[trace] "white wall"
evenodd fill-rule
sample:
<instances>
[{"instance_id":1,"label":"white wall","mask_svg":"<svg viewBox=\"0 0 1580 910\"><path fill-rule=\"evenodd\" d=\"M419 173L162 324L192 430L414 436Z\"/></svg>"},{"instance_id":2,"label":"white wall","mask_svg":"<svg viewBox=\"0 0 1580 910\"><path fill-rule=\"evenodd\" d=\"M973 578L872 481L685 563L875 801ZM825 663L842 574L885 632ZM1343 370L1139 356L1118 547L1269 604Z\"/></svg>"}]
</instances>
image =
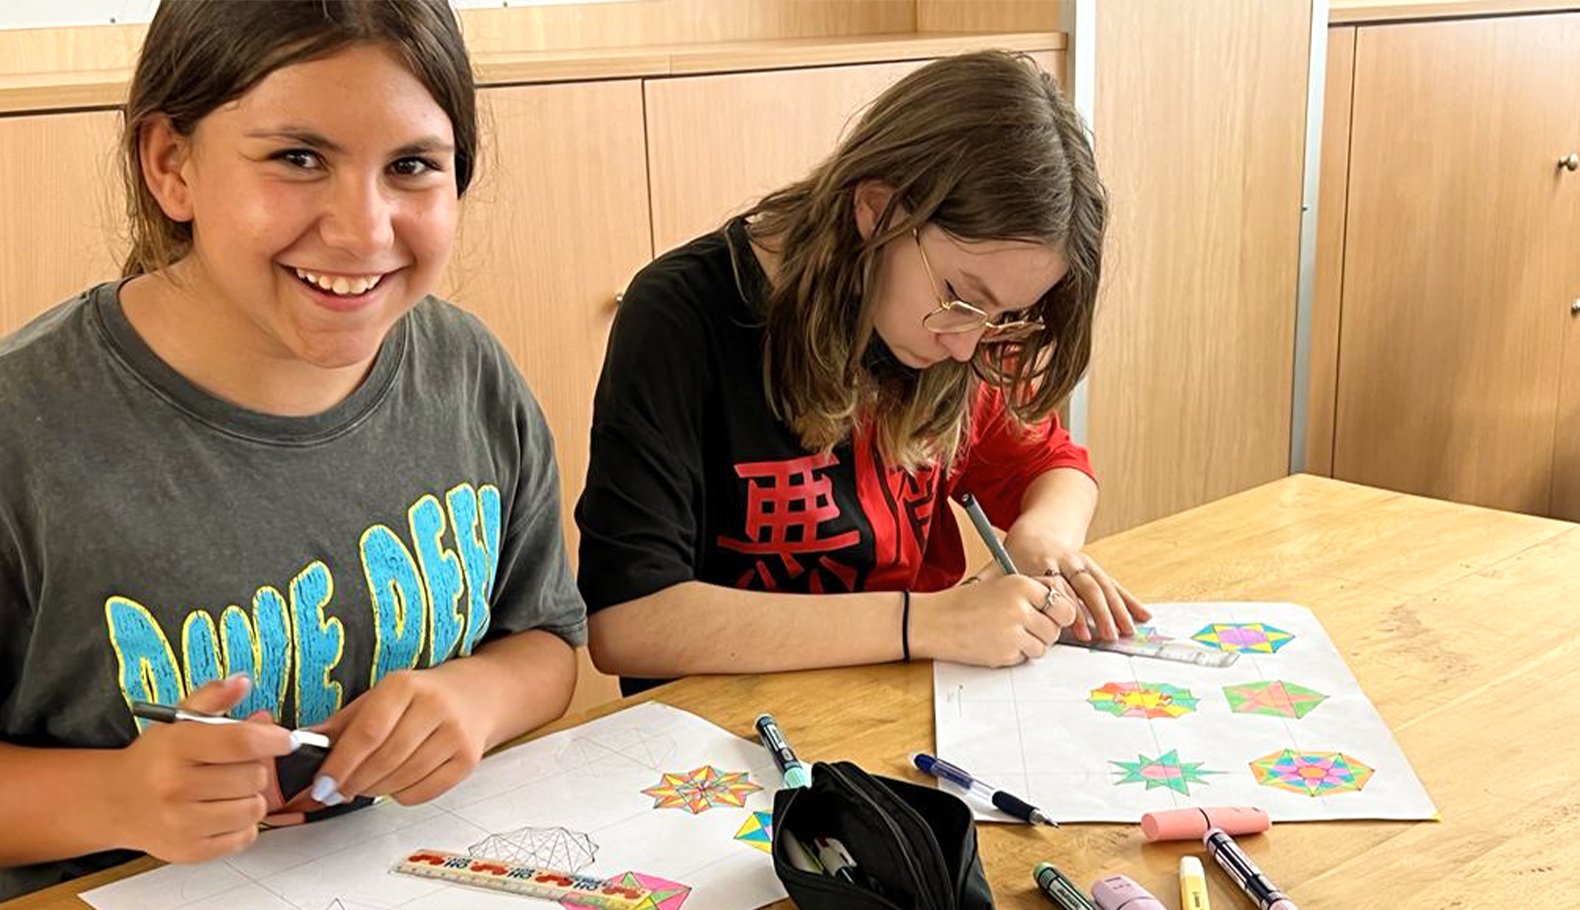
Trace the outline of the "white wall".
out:
<instances>
[{"instance_id":1,"label":"white wall","mask_svg":"<svg viewBox=\"0 0 1580 910\"><path fill-rule=\"evenodd\" d=\"M32 28L81 25L97 25L149 21L158 0L0 0L0 29ZM620 2L620 0L507 0L450 0L452 7L501 7L511 5L549 5L583 2ZM233 2L267 2L267 0L233 0Z\"/></svg>"}]
</instances>

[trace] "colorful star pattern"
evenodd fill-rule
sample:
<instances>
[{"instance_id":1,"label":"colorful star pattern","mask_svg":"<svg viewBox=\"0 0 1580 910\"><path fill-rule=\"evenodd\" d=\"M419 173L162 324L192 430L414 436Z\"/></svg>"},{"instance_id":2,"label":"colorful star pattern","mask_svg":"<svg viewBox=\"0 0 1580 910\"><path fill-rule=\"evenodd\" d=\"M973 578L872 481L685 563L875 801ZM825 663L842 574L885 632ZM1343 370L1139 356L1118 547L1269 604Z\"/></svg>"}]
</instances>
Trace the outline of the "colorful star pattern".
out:
<instances>
[{"instance_id":1,"label":"colorful star pattern","mask_svg":"<svg viewBox=\"0 0 1580 910\"><path fill-rule=\"evenodd\" d=\"M734 839L741 841L756 849L766 853L772 853L772 813L767 811L753 811L735 834Z\"/></svg>"},{"instance_id":2,"label":"colorful star pattern","mask_svg":"<svg viewBox=\"0 0 1580 910\"><path fill-rule=\"evenodd\" d=\"M677 882L641 873L627 871L609 879L619 884L647 889L650 893L649 897L637 906L634 910L679 910L690 895L691 887ZM561 902L562 906L574 910L591 910L593 909L567 900Z\"/></svg>"},{"instance_id":3,"label":"colorful star pattern","mask_svg":"<svg viewBox=\"0 0 1580 910\"><path fill-rule=\"evenodd\" d=\"M1286 749L1252 761L1249 766L1258 784L1316 797L1337 793L1361 791L1373 774L1373 769L1354 758L1338 752L1302 752Z\"/></svg>"},{"instance_id":4,"label":"colorful star pattern","mask_svg":"<svg viewBox=\"0 0 1580 910\"><path fill-rule=\"evenodd\" d=\"M1265 680L1222 687L1232 712L1246 714L1256 714L1301 719L1328 697L1314 690L1279 680Z\"/></svg>"},{"instance_id":5,"label":"colorful star pattern","mask_svg":"<svg viewBox=\"0 0 1580 910\"><path fill-rule=\"evenodd\" d=\"M1134 634L1129 638L1136 643L1158 643L1173 640L1168 636L1158 633L1155 628L1149 625L1140 625L1135 627Z\"/></svg>"},{"instance_id":6,"label":"colorful star pattern","mask_svg":"<svg viewBox=\"0 0 1580 910\"><path fill-rule=\"evenodd\" d=\"M1123 777L1115 781L1115 786L1143 781L1146 789L1165 788L1189 796L1189 783L1207 784L1204 775L1225 773L1201 768L1202 762L1181 762L1175 749L1156 758L1149 758L1139 753L1137 762L1110 761L1120 769L1116 774L1123 773Z\"/></svg>"},{"instance_id":7,"label":"colorful star pattern","mask_svg":"<svg viewBox=\"0 0 1580 910\"><path fill-rule=\"evenodd\" d=\"M1100 688L1091 690L1088 701L1097 711L1109 713L1116 717L1151 718L1175 718L1196 710L1198 699L1188 690L1164 683L1138 682L1134 683L1110 682Z\"/></svg>"},{"instance_id":8,"label":"colorful star pattern","mask_svg":"<svg viewBox=\"0 0 1580 910\"><path fill-rule=\"evenodd\" d=\"M1295 638L1292 634L1262 623L1213 623L1192 636L1193 640L1226 652L1274 653Z\"/></svg>"},{"instance_id":9,"label":"colorful star pattern","mask_svg":"<svg viewBox=\"0 0 1580 910\"><path fill-rule=\"evenodd\" d=\"M749 781L749 772L724 772L710 765L705 765L685 773L664 773L660 783L641 792L656 799L653 808L678 808L692 814L698 814L716 806L743 807L747 794L761 790L760 786Z\"/></svg>"}]
</instances>

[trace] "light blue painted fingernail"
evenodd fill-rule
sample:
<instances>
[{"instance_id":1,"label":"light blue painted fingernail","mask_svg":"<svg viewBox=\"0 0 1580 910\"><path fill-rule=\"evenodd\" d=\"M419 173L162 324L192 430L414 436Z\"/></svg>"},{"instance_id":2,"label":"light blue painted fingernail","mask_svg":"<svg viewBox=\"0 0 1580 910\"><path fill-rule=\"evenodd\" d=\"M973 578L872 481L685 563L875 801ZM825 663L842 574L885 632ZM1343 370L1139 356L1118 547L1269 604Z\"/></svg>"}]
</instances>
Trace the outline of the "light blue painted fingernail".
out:
<instances>
[{"instance_id":1,"label":"light blue painted fingernail","mask_svg":"<svg viewBox=\"0 0 1580 910\"><path fill-rule=\"evenodd\" d=\"M332 805L327 801L331 795L338 796L337 787L337 782L331 777L324 775L316 778L310 792L311 799L326 805Z\"/></svg>"},{"instance_id":2,"label":"light blue painted fingernail","mask_svg":"<svg viewBox=\"0 0 1580 910\"><path fill-rule=\"evenodd\" d=\"M332 807L340 804L346 801L345 797L341 795L338 791L332 791L320 801L325 807Z\"/></svg>"}]
</instances>

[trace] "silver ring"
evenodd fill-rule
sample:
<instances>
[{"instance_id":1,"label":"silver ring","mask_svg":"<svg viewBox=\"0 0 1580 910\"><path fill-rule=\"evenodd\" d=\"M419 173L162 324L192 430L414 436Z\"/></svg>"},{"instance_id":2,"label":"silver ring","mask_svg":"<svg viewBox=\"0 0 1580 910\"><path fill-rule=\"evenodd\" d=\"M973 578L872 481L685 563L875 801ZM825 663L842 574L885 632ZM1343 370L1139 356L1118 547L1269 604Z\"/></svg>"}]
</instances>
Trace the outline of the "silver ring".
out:
<instances>
[{"instance_id":1,"label":"silver ring","mask_svg":"<svg viewBox=\"0 0 1580 910\"><path fill-rule=\"evenodd\" d=\"M1045 614L1054 607L1054 600L1056 593L1053 588L1049 587L1044 602L1038 607L1039 611Z\"/></svg>"}]
</instances>

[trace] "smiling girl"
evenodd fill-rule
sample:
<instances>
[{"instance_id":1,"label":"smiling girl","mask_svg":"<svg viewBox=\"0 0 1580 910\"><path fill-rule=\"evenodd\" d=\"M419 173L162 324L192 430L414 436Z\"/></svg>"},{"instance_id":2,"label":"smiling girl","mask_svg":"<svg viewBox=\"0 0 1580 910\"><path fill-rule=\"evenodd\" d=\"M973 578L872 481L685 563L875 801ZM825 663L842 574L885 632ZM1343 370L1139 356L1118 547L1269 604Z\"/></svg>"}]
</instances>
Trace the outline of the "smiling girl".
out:
<instances>
[{"instance_id":1,"label":"smiling girl","mask_svg":"<svg viewBox=\"0 0 1580 910\"><path fill-rule=\"evenodd\" d=\"M462 780L487 749L562 714L574 685L573 646L585 636L585 611L567 570L551 438L536 404L501 346L477 320L430 296L445 266L477 154L474 83L455 19L443 0L307 0L267 3L161 3L149 29L126 104L124 153L133 241L122 280L93 287L0 342L0 627L0 862L1 899L146 852L171 861L197 861L239 851L254 839L259 821L286 824L358 796L387 794L404 803L427 801ZM296 747L292 727L324 729L336 742L310 789L279 793L273 761ZM144 725L129 713L135 699L252 719L255 723Z\"/></svg>"},{"instance_id":2,"label":"smiling girl","mask_svg":"<svg viewBox=\"0 0 1580 910\"><path fill-rule=\"evenodd\" d=\"M580 584L591 611L591 653L600 670L622 674L628 693L655 679L697 673L749 673L929 657L1000 666L1039 656L1073 623L1077 637L1125 635L1149 613L1082 551L1098 494L1086 453L1059 425L1055 411L1087 367L1107 208L1084 125L1047 75L1025 58L987 52L944 59L916 70L877 99L836 150L804 179L763 198L744 216L656 261L633 280L616 319L595 403L590 470L576 516L581 530ZM969 493L982 502L1024 577L986 570L957 586L968 567L947 498Z\"/></svg>"}]
</instances>

